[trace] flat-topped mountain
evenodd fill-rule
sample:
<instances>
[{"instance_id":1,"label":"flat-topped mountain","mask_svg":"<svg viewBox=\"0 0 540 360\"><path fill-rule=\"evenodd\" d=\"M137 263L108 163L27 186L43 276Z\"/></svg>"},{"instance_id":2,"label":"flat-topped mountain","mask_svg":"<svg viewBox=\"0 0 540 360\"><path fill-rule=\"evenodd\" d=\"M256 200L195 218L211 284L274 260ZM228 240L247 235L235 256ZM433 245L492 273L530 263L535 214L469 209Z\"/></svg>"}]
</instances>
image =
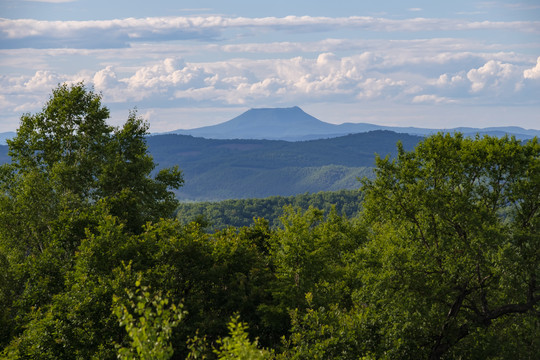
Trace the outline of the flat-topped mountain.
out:
<instances>
[{"instance_id":1,"label":"flat-topped mountain","mask_svg":"<svg viewBox=\"0 0 540 360\"><path fill-rule=\"evenodd\" d=\"M447 132L460 132L468 136L473 136L477 134L496 136L513 135L520 139L529 139L540 135L540 130L528 130L514 126L506 127L472 128L464 127L445 129L434 129L410 127L393 127L362 123L345 123L337 125L324 122L306 113L299 106L288 108L265 108L251 109L228 121L215 125L186 130L179 129L168 133L215 139L260 139L293 141L318 139L338 137L350 134L379 130L389 130L393 132L424 136L442 131Z\"/></svg>"},{"instance_id":2,"label":"flat-topped mountain","mask_svg":"<svg viewBox=\"0 0 540 360\"><path fill-rule=\"evenodd\" d=\"M236 117L230 120L220 124L188 130L178 130L170 132L176 134L190 135L200 137L218 139L268 139L295 140L306 139L310 136L317 136L332 134L336 131L336 125L323 122L308 114L298 107L293 107L289 108L267 108L251 109Z\"/></svg>"}]
</instances>

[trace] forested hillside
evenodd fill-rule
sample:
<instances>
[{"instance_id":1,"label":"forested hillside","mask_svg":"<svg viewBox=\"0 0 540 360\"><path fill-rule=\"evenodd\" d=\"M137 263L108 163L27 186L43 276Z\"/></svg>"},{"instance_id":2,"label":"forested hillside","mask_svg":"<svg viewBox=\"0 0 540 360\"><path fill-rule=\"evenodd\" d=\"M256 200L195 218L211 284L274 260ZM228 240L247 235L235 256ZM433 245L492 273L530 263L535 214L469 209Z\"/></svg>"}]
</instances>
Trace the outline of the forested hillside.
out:
<instances>
[{"instance_id":1,"label":"forested hillside","mask_svg":"<svg viewBox=\"0 0 540 360\"><path fill-rule=\"evenodd\" d=\"M178 165L182 170L185 182L183 187L175 191L175 195L182 201L215 201L227 199L264 198L271 196L289 196L308 192L313 193L321 191L336 191L344 189L357 189L359 185L358 178L371 177L375 154L396 156L395 145L397 141L402 141L406 149L410 150L420 141L420 137L386 131L369 132L330 139L295 142L259 140L215 140L199 138L183 135L159 135L147 137L149 151L159 169ZM0 161L8 161L7 146L0 146Z\"/></svg>"},{"instance_id":2,"label":"forested hillside","mask_svg":"<svg viewBox=\"0 0 540 360\"><path fill-rule=\"evenodd\" d=\"M401 140L405 148L410 150L420 141L420 137L386 131L377 131L368 133L357 134L331 139L297 142L258 140L213 140L181 135L166 135L152 136L148 138L149 151L160 166L180 165L186 183L176 193L180 200L214 200L253 198L262 198L275 195L288 196L309 192L334 191L345 189L357 189L359 185L357 178L372 176L375 154L396 156L395 143Z\"/></svg>"},{"instance_id":3,"label":"forested hillside","mask_svg":"<svg viewBox=\"0 0 540 360\"><path fill-rule=\"evenodd\" d=\"M353 218L360 213L362 201L362 193L358 190L343 190L334 192L322 192L311 194L303 194L287 197L276 196L260 199L245 199L227 200L215 202L181 203L178 208L177 217L180 221L185 223L196 221L204 225L206 229L212 231L229 227L239 227L250 226L256 218L265 218L273 229L280 224L280 219L285 213L285 207L290 206L306 211L311 207L322 210L327 214L335 210L338 215Z\"/></svg>"},{"instance_id":4,"label":"forested hillside","mask_svg":"<svg viewBox=\"0 0 540 360\"><path fill-rule=\"evenodd\" d=\"M9 142L11 161L0 168L0 358L7 359L438 359L537 359L540 349L540 170L540 144L536 138L523 143L513 138L466 138L459 134L438 134L425 138L410 152L398 143L396 158L375 158L375 178L364 180L358 193L338 192L338 198L350 195L354 204L343 204L343 208L361 206L360 214L352 220L335 211L286 206L277 227L262 217L243 227L231 227L215 232L206 231L201 221L182 219L173 191L184 183L178 167L154 170L155 164L146 147L147 124L133 111L119 129L108 125L109 110L101 104L101 97L81 84L61 85L56 88L40 113L23 115L16 137ZM326 203L326 193L312 199Z\"/></svg>"}]
</instances>

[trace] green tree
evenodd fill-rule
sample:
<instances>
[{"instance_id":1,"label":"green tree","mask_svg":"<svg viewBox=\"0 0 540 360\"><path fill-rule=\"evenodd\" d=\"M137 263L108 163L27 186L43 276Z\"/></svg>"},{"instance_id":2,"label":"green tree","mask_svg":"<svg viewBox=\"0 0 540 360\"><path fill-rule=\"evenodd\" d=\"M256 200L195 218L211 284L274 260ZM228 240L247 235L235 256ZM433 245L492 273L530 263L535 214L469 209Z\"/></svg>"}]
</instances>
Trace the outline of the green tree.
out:
<instances>
[{"instance_id":1,"label":"green tree","mask_svg":"<svg viewBox=\"0 0 540 360\"><path fill-rule=\"evenodd\" d=\"M101 104L101 96L86 88L83 83L71 85L58 85L40 113L23 115L16 136L8 142L11 162L0 166L0 258L4 265L5 280L0 281L0 328L7 329L1 332L0 344L5 344L14 336L20 335L27 323L35 320L34 310L39 309L42 314L47 314L44 308L55 296L66 289L66 275L72 269L81 241L96 231L104 216L113 215L123 224L123 233L140 234L145 223L172 216L177 203L172 190L179 187L183 181L179 168L164 169L152 176L156 166L147 151L145 139L149 126L132 111L125 124L118 129L106 124L110 111Z\"/></svg>"},{"instance_id":2,"label":"green tree","mask_svg":"<svg viewBox=\"0 0 540 360\"><path fill-rule=\"evenodd\" d=\"M351 359L371 359L370 354L372 350L372 343L377 341L378 326L372 322L367 309L355 307L348 309L337 304L329 304L316 309L312 308L312 293L307 293L306 298L308 307L304 312L297 309L291 312L292 323L290 337L285 341L285 350L276 357L280 359L307 359Z\"/></svg>"},{"instance_id":3,"label":"green tree","mask_svg":"<svg viewBox=\"0 0 540 360\"><path fill-rule=\"evenodd\" d=\"M305 295L309 292L313 294L313 301L316 306L332 303L350 304L350 295L345 274L347 265L350 260L350 255L365 242L365 232L361 227L340 216L333 210L325 217L322 211L312 207L304 212L289 206L285 208L285 214L282 218L283 228L276 231L271 241L271 253L277 279L274 294L275 298L282 302L285 311L299 307L305 307Z\"/></svg>"},{"instance_id":4,"label":"green tree","mask_svg":"<svg viewBox=\"0 0 540 360\"><path fill-rule=\"evenodd\" d=\"M168 189L175 189L182 185L183 181L178 167L160 170L153 179L150 175L155 167L152 157L148 154L145 138L149 126L134 111L130 113L126 122L121 128L114 128L105 123L109 116L109 110L101 104L101 96L86 88L83 83L71 85L64 84L53 90L53 95L38 114L23 114L16 137L8 141L9 153L13 162L3 172L19 178L41 176L40 181L51 183L55 197L64 197L69 196L77 207L81 203L94 203L100 200L106 201L112 214L126 221L131 231L140 232L143 224L147 221L155 221L162 217L170 217L178 204L173 193Z\"/></svg>"},{"instance_id":5,"label":"green tree","mask_svg":"<svg viewBox=\"0 0 540 360\"><path fill-rule=\"evenodd\" d=\"M217 343L219 347L214 351L217 355L219 360L264 360L273 358L272 353L265 349L260 349L257 340L251 342L247 332L248 328L247 324L240 322L238 316L232 318L228 325L229 332L230 336L218 339Z\"/></svg>"},{"instance_id":6,"label":"green tree","mask_svg":"<svg viewBox=\"0 0 540 360\"><path fill-rule=\"evenodd\" d=\"M113 296L113 311L119 320L121 326L125 327L126 331L131 339L131 347L121 347L118 352L119 358L128 360L132 359L157 360L168 360L173 354L173 348L170 340L173 328L179 324L183 316L182 306L171 305L167 297L163 298L160 292L152 295L149 287L141 285L141 276L140 273L136 283L136 289L134 293L127 289L126 290L128 297L128 306L122 303L122 298L117 296Z\"/></svg>"},{"instance_id":7,"label":"green tree","mask_svg":"<svg viewBox=\"0 0 540 360\"><path fill-rule=\"evenodd\" d=\"M377 158L376 179L364 182L366 219L371 223L372 239L357 255L357 272L364 285L357 295L357 301L370 307L385 325L382 331L384 339L381 352L393 358L424 358L435 359L460 357L472 348L480 350L488 342L503 333L513 333L507 326L516 326L514 320L538 330L538 317L540 261L540 145L536 139L523 143L513 138L465 138L459 134L437 134L426 139L411 152L406 152L400 145L397 160ZM506 345L506 351L513 347L516 354L537 354L540 350L534 334L525 335L531 341L516 341ZM514 348L527 342L530 348ZM486 357L486 353L475 356Z\"/></svg>"}]
</instances>

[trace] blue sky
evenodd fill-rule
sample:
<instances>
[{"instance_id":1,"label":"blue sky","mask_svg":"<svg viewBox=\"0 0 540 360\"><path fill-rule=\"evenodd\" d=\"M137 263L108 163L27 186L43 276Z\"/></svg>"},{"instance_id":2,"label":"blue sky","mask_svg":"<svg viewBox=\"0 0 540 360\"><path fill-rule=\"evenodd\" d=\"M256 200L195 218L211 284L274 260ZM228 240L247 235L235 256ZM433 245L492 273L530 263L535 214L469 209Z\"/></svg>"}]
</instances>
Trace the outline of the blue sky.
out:
<instances>
[{"instance_id":1,"label":"blue sky","mask_svg":"<svg viewBox=\"0 0 540 360\"><path fill-rule=\"evenodd\" d=\"M1 0L0 8L0 132L16 130L21 113L38 112L57 83L82 81L103 94L103 101L112 111L112 124L121 124L127 117L129 109L137 107L139 114L150 122L152 132L199 127L226 121L250 108L299 106L321 120L332 123L363 122L387 125L447 128L462 126L486 127L513 125L540 130L540 2L536 0L508 1L297 1L197 1Z\"/></svg>"}]
</instances>

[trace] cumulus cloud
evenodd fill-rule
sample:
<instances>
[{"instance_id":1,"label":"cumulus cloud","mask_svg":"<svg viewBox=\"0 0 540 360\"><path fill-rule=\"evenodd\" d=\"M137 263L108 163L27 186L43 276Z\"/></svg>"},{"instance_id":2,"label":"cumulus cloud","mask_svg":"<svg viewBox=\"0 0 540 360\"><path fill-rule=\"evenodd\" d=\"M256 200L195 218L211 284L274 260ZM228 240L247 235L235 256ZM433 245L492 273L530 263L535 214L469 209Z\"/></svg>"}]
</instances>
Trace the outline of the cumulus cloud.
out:
<instances>
[{"instance_id":1,"label":"cumulus cloud","mask_svg":"<svg viewBox=\"0 0 540 360\"><path fill-rule=\"evenodd\" d=\"M42 70L36 72L34 76L24 83L24 88L29 91L33 91L40 90L46 88L51 88L55 86L59 82L59 78L58 74L48 71L40 71Z\"/></svg>"},{"instance_id":2,"label":"cumulus cloud","mask_svg":"<svg viewBox=\"0 0 540 360\"><path fill-rule=\"evenodd\" d=\"M471 90L473 93L488 89L502 90L503 87L506 88L510 85L512 90L516 90L519 85L515 80L520 78L520 71L515 65L498 61L490 60L480 68L476 69L472 69L466 74L471 83Z\"/></svg>"},{"instance_id":3,"label":"cumulus cloud","mask_svg":"<svg viewBox=\"0 0 540 360\"><path fill-rule=\"evenodd\" d=\"M443 87L454 86L463 84L465 81L464 77L461 75L457 75L441 74L437 80L433 82L435 85Z\"/></svg>"},{"instance_id":4,"label":"cumulus cloud","mask_svg":"<svg viewBox=\"0 0 540 360\"><path fill-rule=\"evenodd\" d=\"M540 57L538 57L537 60L536 66L530 69L528 69L524 70L523 75L524 78L529 79L540 79Z\"/></svg>"},{"instance_id":5,"label":"cumulus cloud","mask_svg":"<svg viewBox=\"0 0 540 360\"><path fill-rule=\"evenodd\" d=\"M107 66L106 68L99 71L94 74L93 79L93 84L97 90L104 90L116 87L118 84L118 82L116 74L111 66Z\"/></svg>"},{"instance_id":6,"label":"cumulus cloud","mask_svg":"<svg viewBox=\"0 0 540 360\"><path fill-rule=\"evenodd\" d=\"M401 92L406 86L406 82L388 77L367 77L369 65L373 58L371 54L367 54L350 57L339 57L332 53L321 53L315 58L294 57L287 59L259 60L239 59L232 61L205 63L188 63L180 59L167 58L159 62L138 68L126 76L121 76L111 65L94 73L91 80L96 89L102 91L110 101L139 101L154 97L200 101L209 101L226 104L265 103L270 98L276 101L302 101L318 99L340 98L351 101L381 97L391 97Z\"/></svg>"},{"instance_id":7,"label":"cumulus cloud","mask_svg":"<svg viewBox=\"0 0 540 360\"><path fill-rule=\"evenodd\" d=\"M41 69L30 76L0 77L0 96L4 96L4 104L16 103L12 95L33 94L37 97L45 95L59 83L84 80L104 94L107 101L119 103L125 102L158 101L162 104L179 100L190 102L208 101L214 104L239 104L266 105L270 101L277 103L305 102L338 100L352 102L360 100L386 100L435 104L448 103L472 95L494 102L502 101L498 96L520 92L524 77L535 78L539 66L525 70L517 65L496 60L490 60L475 68L454 73L444 73L435 78L424 77L417 74L393 70L394 64L386 65L387 57L369 51L348 56L339 56L331 52L323 52L313 57L296 57L276 59L233 59L225 61L203 62L189 62L177 57L170 57L142 66L120 68L108 65L96 71L69 75Z\"/></svg>"},{"instance_id":8,"label":"cumulus cloud","mask_svg":"<svg viewBox=\"0 0 540 360\"><path fill-rule=\"evenodd\" d=\"M313 55L308 55L267 59L237 58L203 62L188 61L179 56L151 60L157 55L142 60L143 64L131 63L127 66L108 58L103 65L92 71L81 71L74 74L49 70L39 70L26 75L0 75L0 105L5 115L38 110L57 83L83 81L104 94L105 103L118 105L129 104L144 109L161 107L195 106L201 102L205 106L243 106L247 107L300 105L334 101L351 104L386 103L390 107L400 104L421 104L425 106L443 106L447 104L480 102L493 104L538 103L533 94L537 94L538 82L526 79L537 79L539 65L523 65L526 61L520 59L513 61L511 56L492 54L493 59L484 60L485 55L457 54L441 56L412 57L407 60L389 51L366 51L345 56L329 51L323 51ZM440 71L434 77L423 74L421 70L426 67ZM448 71L449 64L455 64L457 71ZM472 57L477 65L473 67L468 66ZM154 119L159 112L145 114ZM396 52L401 53L401 47Z\"/></svg>"}]
</instances>

